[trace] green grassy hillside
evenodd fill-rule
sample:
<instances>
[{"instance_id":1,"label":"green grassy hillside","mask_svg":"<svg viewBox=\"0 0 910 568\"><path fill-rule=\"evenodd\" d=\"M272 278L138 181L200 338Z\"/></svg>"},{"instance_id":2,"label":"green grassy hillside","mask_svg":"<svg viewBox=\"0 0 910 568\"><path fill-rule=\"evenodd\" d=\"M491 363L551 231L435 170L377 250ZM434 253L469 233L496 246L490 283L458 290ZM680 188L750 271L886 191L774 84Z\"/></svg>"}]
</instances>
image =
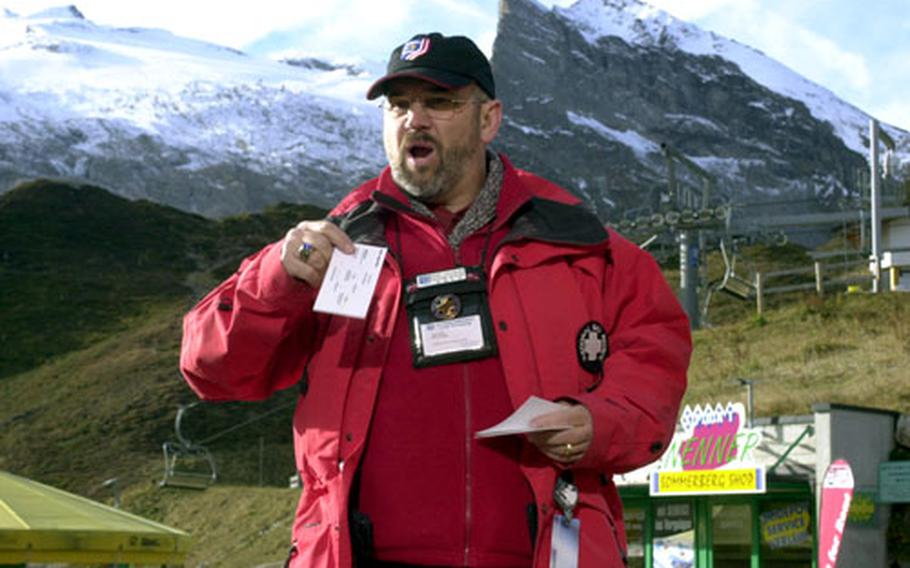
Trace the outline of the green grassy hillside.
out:
<instances>
[{"instance_id":1,"label":"green grassy hillside","mask_svg":"<svg viewBox=\"0 0 910 568\"><path fill-rule=\"evenodd\" d=\"M184 528L194 535L186 566L232 567L243 568L268 565L272 568L278 568L283 565L289 546L293 517L300 490L276 487L261 487L237 485L217 485L203 492L160 488L147 484L136 488L123 499L134 511L169 525Z\"/></svg>"},{"instance_id":2,"label":"green grassy hillside","mask_svg":"<svg viewBox=\"0 0 910 568\"><path fill-rule=\"evenodd\" d=\"M248 215L217 222L144 201L128 201L97 187L41 179L25 183L0 196L0 325L0 378L30 369L64 353L90 344L100 337L125 329L122 321L163 302L189 302L219 277L229 273L242 257L271 240L280 238L291 223L303 218L321 217L325 212L313 207L282 205L258 215Z\"/></svg>"},{"instance_id":3,"label":"green grassy hillside","mask_svg":"<svg viewBox=\"0 0 910 568\"><path fill-rule=\"evenodd\" d=\"M910 413L910 294L902 293L876 295L837 293L821 299L811 295L800 295L776 301L763 320L747 316L696 332L687 401L694 403L733 399L744 400L745 392L733 379L746 378L755 380L756 415L808 414L815 403L826 402L875 407Z\"/></svg>"},{"instance_id":4,"label":"green grassy hillside","mask_svg":"<svg viewBox=\"0 0 910 568\"><path fill-rule=\"evenodd\" d=\"M110 503L112 494L101 483L116 476L125 509L189 531L195 538L189 566L251 566L283 559L297 491L280 487L293 472L290 421L295 392L286 392L265 403L231 403L194 407L186 419L186 434L195 441L207 440L218 464L222 482L205 492L157 488L162 472L161 442L173 438L173 422L177 406L196 400L177 373L181 316L197 298L232 271L245 255L278 238L297 220L322 216L324 211L285 205L265 212L216 222L148 203L125 201L99 189L43 180L24 185L0 197L0 418L0 468ZM756 415L806 414L814 402L848 403L910 412L910 294L844 294L838 291L820 299L810 295L773 296L763 319L755 319L752 305L718 296L711 313L712 326L697 332L687 402L700 403L745 398L734 378L756 379ZM805 254L793 248L767 249L754 256L769 264L786 260L803 263Z\"/></svg>"},{"instance_id":5,"label":"green grassy hillside","mask_svg":"<svg viewBox=\"0 0 910 568\"><path fill-rule=\"evenodd\" d=\"M208 235L213 223L145 202L130 203L98 188L38 180L20 186L0 197L0 328L0 377L32 368L70 350L90 344L94 338L123 328L122 318L142 311L144 305L186 297L184 278L194 269L191 252L200 245L197 235Z\"/></svg>"},{"instance_id":6,"label":"green grassy hillside","mask_svg":"<svg viewBox=\"0 0 910 568\"><path fill-rule=\"evenodd\" d=\"M99 188L38 179L0 196L0 401L0 467L91 496L102 495L101 481L118 476L123 486L161 473L161 443L174 438L173 422L177 406L196 400L179 376L177 368L181 315L212 286L235 269L243 257L283 235L287 228L302 219L323 217L325 211L311 207L283 205L259 214L232 218L216 222L146 202L127 201ZM186 434L196 440L207 439L234 425L274 410L268 418L217 441L224 480L242 478L250 467L228 457L262 445L271 450L290 442L288 399L279 397L267 404L213 404L188 418ZM286 479L293 463L286 457L279 477L276 470L271 480ZM286 456L286 451L263 452Z\"/></svg>"}]
</instances>

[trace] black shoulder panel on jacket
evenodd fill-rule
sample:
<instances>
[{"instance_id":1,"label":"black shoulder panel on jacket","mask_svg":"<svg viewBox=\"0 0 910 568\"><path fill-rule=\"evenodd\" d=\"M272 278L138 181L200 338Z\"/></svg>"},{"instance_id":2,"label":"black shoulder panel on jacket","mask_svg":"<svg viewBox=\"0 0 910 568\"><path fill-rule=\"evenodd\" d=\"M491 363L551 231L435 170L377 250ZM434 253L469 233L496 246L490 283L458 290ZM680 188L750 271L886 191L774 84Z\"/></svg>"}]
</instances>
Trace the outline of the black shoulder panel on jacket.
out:
<instances>
[{"instance_id":1,"label":"black shoulder panel on jacket","mask_svg":"<svg viewBox=\"0 0 910 568\"><path fill-rule=\"evenodd\" d=\"M525 238L583 246L599 244L608 240L608 233L601 221L590 211L578 205L572 205L552 200L534 197L525 204L516 214L508 240L516 240Z\"/></svg>"},{"instance_id":2,"label":"black shoulder panel on jacket","mask_svg":"<svg viewBox=\"0 0 910 568\"><path fill-rule=\"evenodd\" d=\"M329 220L339 226L354 242L379 246L387 246L384 230L384 213L381 206L371 200L366 200L343 215L330 217Z\"/></svg>"}]
</instances>

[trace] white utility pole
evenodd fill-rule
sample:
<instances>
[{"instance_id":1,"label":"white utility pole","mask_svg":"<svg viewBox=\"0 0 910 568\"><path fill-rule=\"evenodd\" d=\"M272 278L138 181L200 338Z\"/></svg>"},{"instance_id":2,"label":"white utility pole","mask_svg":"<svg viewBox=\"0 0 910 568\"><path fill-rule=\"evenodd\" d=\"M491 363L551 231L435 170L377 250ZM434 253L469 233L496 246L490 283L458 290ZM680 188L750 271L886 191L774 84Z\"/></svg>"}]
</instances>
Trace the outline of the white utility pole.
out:
<instances>
[{"instance_id":1,"label":"white utility pole","mask_svg":"<svg viewBox=\"0 0 910 568\"><path fill-rule=\"evenodd\" d=\"M881 289L881 250L880 187L878 151L879 133L879 126L877 120L871 118L870 123L870 182L871 200L870 204L871 210L871 244L870 269L873 275L872 292L877 294Z\"/></svg>"}]
</instances>

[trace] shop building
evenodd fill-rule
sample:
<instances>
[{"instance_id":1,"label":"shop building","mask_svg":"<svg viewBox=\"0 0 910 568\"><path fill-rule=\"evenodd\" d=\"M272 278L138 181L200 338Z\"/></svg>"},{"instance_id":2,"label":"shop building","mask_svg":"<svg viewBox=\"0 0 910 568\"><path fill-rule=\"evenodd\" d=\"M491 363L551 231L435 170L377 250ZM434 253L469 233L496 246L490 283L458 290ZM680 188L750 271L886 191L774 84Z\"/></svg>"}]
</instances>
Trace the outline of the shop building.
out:
<instances>
[{"instance_id":1,"label":"shop building","mask_svg":"<svg viewBox=\"0 0 910 568\"><path fill-rule=\"evenodd\" d=\"M740 403L684 409L675 438L659 462L616 478L624 504L629 546L629 566L644 568L776 567L780 568L817 566L817 534L822 480L830 463L839 458L849 461L855 484L837 566L858 568L902 566L889 551L887 536L892 507L910 507L910 461L893 461L898 414L888 411L834 404L814 405L811 415L755 419L751 424Z\"/></svg>"}]
</instances>

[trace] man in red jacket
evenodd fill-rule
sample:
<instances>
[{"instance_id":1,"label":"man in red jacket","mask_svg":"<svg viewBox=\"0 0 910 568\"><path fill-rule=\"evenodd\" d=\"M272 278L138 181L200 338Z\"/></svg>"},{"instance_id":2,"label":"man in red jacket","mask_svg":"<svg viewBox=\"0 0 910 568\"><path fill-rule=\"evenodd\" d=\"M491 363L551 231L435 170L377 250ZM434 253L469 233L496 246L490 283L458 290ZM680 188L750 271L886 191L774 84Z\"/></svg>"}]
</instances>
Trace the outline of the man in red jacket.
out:
<instances>
[{"instance_id":1,"label":"man in red jacket","mask_svg":"<svg viewBox=\"0 0 910 568\"><path fill-rule=\"evenodd\" d=\"M611 475L635 469L658 458L672 435L691 351L688 321L651 257L603 225L564 189L512 166L506 157L487 150L498 131L503 114L489 62L470 39L432 34L418 35L392 51L386 74L370 87L368 99L384 97L384 143L389 165L378 177L355 189L324 220L301 222L277 242L245 260L237 273L205 297L185 318L181 367L192 388L205 400L263 399L275 391L297 385L301 393L294 421L296 462L303 483L288 565L299 567L384 566L601 567L624 566L625 544L621 506ZM365 320L313 311L313 305L333 255L353 253L361 244L387 248ZM533 432L481 439L474 434L503 420L533 395L562 405L536 418Z\"/></svg>"}]
</instances>

